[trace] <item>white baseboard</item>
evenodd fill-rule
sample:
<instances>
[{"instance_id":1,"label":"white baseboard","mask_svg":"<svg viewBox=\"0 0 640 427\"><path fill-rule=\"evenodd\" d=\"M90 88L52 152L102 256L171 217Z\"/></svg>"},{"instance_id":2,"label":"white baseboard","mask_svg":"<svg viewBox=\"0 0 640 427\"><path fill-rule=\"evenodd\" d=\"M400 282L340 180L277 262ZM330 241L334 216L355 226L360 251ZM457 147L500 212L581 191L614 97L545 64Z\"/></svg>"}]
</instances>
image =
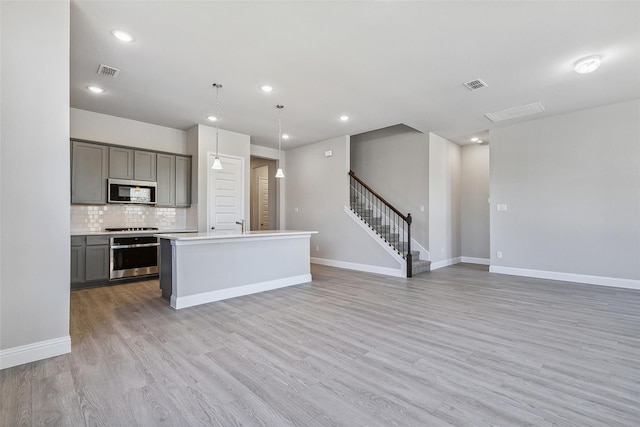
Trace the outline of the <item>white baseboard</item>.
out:
<instances>
[{"instance_id":1,"label":"white baseboard","mask_svg":"<svg viewBox=\"0 0 640 427\"><path fill-rule=\"evenodd\" d=\"M497 266L490 266L489 272L495 273L546 279L596 285L640 290L640 280L627 279L587 275L548 271Z\"/></svg>"},{"instance_id":2,"label":"white baseboard","mask_svg":"<svg viewBox=\"0 0 640 427\"><path fill-rule=\"evenodd\" d=\"M451 258L449 259L431 263L431 271L441 268L456 264L461 262L461 257L454 257L456 258Z\"/></svg>"},{"instance_id":3,"label":"white baseboard","mask_svg":"<svg viewBox=\"0 0 640 427\"><path fill-rule=\"evenodd\" d=\"M461 260L460 262L464 263L468 263L484 265L490 265L490 259L484 258L480 258L472 257L460 256Z\"/></svg>"},{"instance_id":4,"label":"white baseboard","mask_svg":"<svg viewBox=\"0 0 640 427\"><path fill-rule=\"evenodd\" d=\"M371 265L355 263L312 257L311 259L311 263L359 271L380 274L395 277L406 277L406 273L404 276L401 268L396 269Z\"/></svg>"},{"instance_id":5,"label":"white baseboard","mask_svg":"<svg viewBox=\"0 0 640 427\"><path fill-rule=\"evenodd\" d=\"M304 275L293 276L279 279L219 290L180 297L172 295L170 305L175 309L181 309L207 303L238 297L271 290L294 285L311 282L312 278L311 274L302 274Z\"/></svg>"},{"instance_id":6,"label":"white baseboard","mask_svg":"<svg viewBox=\"0 0 640 427\"><path fill-rule=\"evenodd\" d=\"M48 340L38 342L21 346L0 350L0 369L8 368L48 358L66 354L71 352L71 340L69 336Z\"/></svg>"}]
</instances>

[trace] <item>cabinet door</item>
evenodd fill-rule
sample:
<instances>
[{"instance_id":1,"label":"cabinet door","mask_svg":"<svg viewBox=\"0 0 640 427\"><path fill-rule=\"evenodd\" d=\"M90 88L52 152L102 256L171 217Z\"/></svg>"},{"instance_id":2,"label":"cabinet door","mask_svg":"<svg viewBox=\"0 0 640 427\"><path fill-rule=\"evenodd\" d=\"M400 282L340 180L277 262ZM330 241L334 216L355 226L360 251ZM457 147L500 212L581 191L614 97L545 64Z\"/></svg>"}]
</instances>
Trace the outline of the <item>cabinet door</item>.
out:
<instances>
[{"instance_id":1,"label":"cabinet door","mask_svg":"<svg viewBox=\"0 0 640 427\"><path fill-rule=\"evenodd\" d=\"M151 181L156 181L156 153L145 151L140 151L136 150L134 154L134 180Z\"/></svg>"},{"instance_id":2,"label":"cabinet door","mask_svg":"<svg viewBox=\"0 0 640 427\"><path fill-rule=\"evenodd\" d=\"M101 145L72 141L71 178L71 204L106 204L106 181L108 174L108 147Z\"/></svg>"},{"instance_id":3,"label":"cabinet door","mask_svg":"<svg viewBox=\"0 0 640 427\"><path fill-rule=\"evenodd\" d=\"M86 266L85 275L86 281L99 280L109 280L109 245L104 245L102 246L85 246L86 254L85 252Z\"/></svg>"},{"instance_id":4,"label":"cabinet door","mask_svg":"<svg viewBox=\"0 0 640 427\"><path fill-rule=\"evenodd\" d=\"M176 182L176 156L164 154L157 154L157 191L156 195L157 199L157 206L175 206Z\"/></svg>"},{"instance_id":5,"label":"cabinet door","mask_svg":"<svg viewBox=\"0 0 640 427\"><path fill-rule=\"evenodd\" d=\"M134 161L134 150L115 147L109 147L109 178L129 179L133 179Z\"/></svg>"},{"instance_id":6,"label":"cabinet door","mask_svg":"<svg viewBox=\"0 0 640 427\"><path fill-rule=\"evenodd\" d=\"M71 284L83 283L85 280L85 246L71 246L71 274L70 278Z\"/></svg>"},{"instance_id":7,"label":"cabinet door","mask_svg":"<svg viewBox=\"0 0 640 427\"><path fill-rule=\"evenodd\" d=\"M176 188L175 205L178 207L187 207L191 205L191 157L176 156Z\"/></svg>"}]
</instances>

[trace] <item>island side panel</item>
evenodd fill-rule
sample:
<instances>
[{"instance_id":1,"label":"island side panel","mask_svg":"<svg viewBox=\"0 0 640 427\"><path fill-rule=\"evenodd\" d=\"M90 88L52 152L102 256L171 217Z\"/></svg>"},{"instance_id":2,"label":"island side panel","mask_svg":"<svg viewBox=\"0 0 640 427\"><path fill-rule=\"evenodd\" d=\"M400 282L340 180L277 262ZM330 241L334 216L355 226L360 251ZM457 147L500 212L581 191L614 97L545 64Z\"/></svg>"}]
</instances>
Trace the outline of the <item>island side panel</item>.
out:
<instances>
[{"instance_id":1,"label":"island side panel","mask_svg":"<svg viewBox=\"0 0 640 427\"><path fill-rule=\"evenodd\" d=\"M160 239L160 273L159 278L162 298L168 301L170 301L172 293L172 247L170 240Z\"/></svg>"},{"instance_id":2,"label":"island side panel","mask_svg":"<svg viewBox=\"0 0 640 427\"><path fill-rule=\"evenodd\" d=\"M189 306L311 281L310 266L310 234L278 237L248 239L214 240L203 242L174 242L174 261L172 306L177 309Z\"/></svg>"}]
</instances>

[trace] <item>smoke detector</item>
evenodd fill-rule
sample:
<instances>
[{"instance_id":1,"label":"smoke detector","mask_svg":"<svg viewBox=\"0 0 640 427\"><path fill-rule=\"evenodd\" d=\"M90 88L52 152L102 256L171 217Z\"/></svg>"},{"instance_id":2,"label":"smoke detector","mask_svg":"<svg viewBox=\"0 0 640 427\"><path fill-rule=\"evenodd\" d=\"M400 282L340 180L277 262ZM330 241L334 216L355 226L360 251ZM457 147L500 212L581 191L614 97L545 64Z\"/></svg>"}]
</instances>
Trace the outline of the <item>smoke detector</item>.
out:
<instances>
[{"instance_id":1,"label":"smoke detector","mask_svg":"<svg viewBox=\"0 0 640 427\"><path fill-rule=\"evenodd\" d=\"M102 64L101 63L97 71L97 74L100 75L108 77L115 78L117 77L120 71L119 69Z\"/></svg>"},{"instance_id":2,"label":"smoke detector","mask_svg":"<svg viewBox=\"0 0 640 427\"><path fill-rule=\"evenodd\" d=\"M480 79L474 79L476 80L472 80L462 84L469 89L469 90L474 91L484 87L488 86L485 82Z\"/></svg>"}]
</instances>

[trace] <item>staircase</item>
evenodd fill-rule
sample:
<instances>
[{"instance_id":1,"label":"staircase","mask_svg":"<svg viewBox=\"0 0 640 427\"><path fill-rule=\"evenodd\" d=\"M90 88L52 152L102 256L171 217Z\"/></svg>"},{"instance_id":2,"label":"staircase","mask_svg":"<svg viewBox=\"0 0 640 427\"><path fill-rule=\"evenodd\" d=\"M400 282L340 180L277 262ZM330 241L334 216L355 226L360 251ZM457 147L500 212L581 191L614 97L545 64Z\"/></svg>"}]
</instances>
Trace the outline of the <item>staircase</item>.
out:
<instances>
[{"instance_id":1,"label":"staircase","mask_svg":"<svg viewBox=\"0 0 640 427\"><path fill-rule=\"evenodd\" d=\"M386 201L350 171L350 209L364 222L383 240L407 261L407 277L430 271L430 261L419 259L420 251L411 250L410 244L411 238L410 228L412 219L410 214L404 215Z\"/></svg>"}]
</instances>

